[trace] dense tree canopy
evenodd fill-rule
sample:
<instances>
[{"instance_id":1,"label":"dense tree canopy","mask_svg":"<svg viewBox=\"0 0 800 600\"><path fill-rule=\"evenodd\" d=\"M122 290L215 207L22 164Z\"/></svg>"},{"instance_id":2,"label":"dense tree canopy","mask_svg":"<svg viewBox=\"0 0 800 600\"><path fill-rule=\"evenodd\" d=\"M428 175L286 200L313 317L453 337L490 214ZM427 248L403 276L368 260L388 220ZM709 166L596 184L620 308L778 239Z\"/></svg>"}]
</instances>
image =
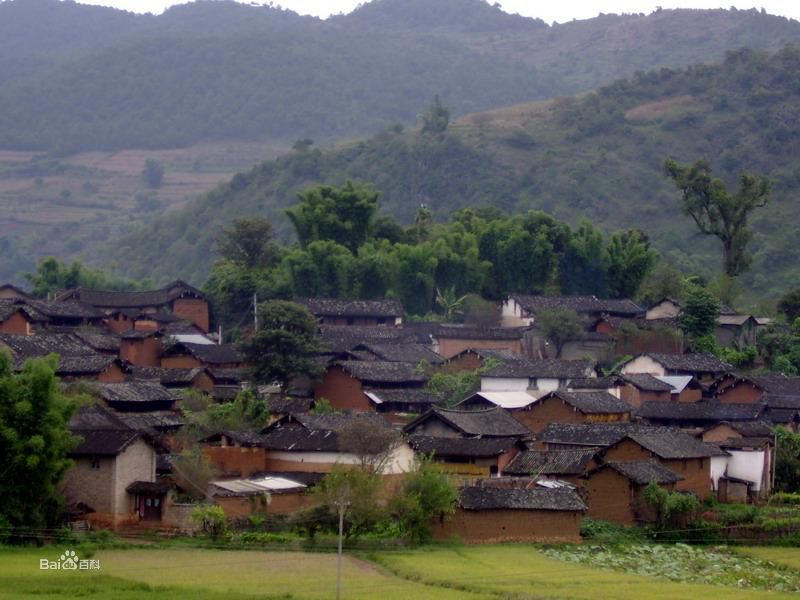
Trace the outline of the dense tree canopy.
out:
<instances>
[{"instance_id":1,"label":"dense tree canopy","mask_svg":"<svg viewBox=\"0 0 800 600\"><path fill-rule=\"evenodd\" d=\"M289 211L296 226L300 244L270 251L270 256L281 257L269 265L250 265L253 261L231 260L232 251L216 264L205 287L220 310L216 317L231 325L242 321L255 291L261 299L297 296L348 298L399 297L408 313L421 316L438 310L448 318L463 318L461 307L467 295L481 295L494 301L510 293L537 293L592 294L603 297L626 297L634 294L657 260L645 236L637 231L617 232L607 240L601 231L585 221L575 230L542 212L534 211L512 218L496 210L468 209L457 212L448 223L426 225L426 235L418 236L418 224L405 229L383 220L378 230L372 221L377 207L377 193L350 182L341 187L318 186L301 193L299 205ZM229 232L264 229L262 218L257 224L247 225L245 220L238 220Z\"/></svg>"},{"instance_id":2,"label":"dense tree canopy","mask_svg":"<svg viewBox=\"0 0 800 600\"><path fill-rule=\"evenodd\" d=\"M26 528L40 529L54 526L61 507L61 500L57 486L70 464L67 453L78 442L67 430L67 424L75 405L59 392L57 380L54 373L58 357L28 361L19 374L12 373L12 359L6 351L0 351L0 458L0 528L20 529L22 536Z\"/></svg>"}]
</instances>

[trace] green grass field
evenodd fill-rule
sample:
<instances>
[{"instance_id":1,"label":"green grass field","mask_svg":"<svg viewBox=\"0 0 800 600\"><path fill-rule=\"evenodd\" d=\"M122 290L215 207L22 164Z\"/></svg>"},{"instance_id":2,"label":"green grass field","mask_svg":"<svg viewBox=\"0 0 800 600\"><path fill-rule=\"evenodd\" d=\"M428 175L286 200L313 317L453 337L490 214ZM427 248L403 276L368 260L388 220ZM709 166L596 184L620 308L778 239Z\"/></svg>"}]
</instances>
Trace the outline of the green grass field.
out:
<instances>
[{"instance_id":1,"label":"green grass field","mask_svg":"<svg viewBox=\"0 0 800 600\"><path fill-rule=\"evenodd\" d=\"M800 570L800 548L776 547L769 547L764 546L760 547L753 547L737 548L737 551L756 558L794 569Z\"/></svg>"},{"instance_id":2,"label":"green grass field","mask_svg":"<svg viewBox=\"0 0 800 600\"><path fill-rule=\"evenodd\" d=\"M156 599L160 600L274 598L313 600L334 597L336 555L290 552L226 551L190 549L152 549L100 550L95 557L101 561L100 572L43 572L38 569L39 558L56 559L63 548L53 546L40 549L0 549L0 599L38 598L109 598L125 600ZM597 569L549 559L533 546L517 545L478 547L449 547L397 552L382 552L369 555L370 561L346 557L343 598L394 600L413 598L418 600L507 598L592 600L612 598L621 600L649 598L678 599L692 598L738 600L765 598L789 598L797 595L661 581L619 572ZM793 551L794 559L800 564L800 551ZM754 549L754 557L763 549Z\"/></svg>"}]
</instances>

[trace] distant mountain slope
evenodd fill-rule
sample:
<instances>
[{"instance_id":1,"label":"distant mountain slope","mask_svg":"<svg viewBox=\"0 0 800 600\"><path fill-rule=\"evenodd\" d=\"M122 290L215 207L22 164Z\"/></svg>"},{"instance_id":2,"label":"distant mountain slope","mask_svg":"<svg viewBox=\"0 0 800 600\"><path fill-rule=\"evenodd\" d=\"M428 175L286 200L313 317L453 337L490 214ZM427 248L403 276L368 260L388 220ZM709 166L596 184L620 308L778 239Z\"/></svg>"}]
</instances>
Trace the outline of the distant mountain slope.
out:
<instances>
[{"instance_id":1,"label":"distant mountain slope","mask_svg":"<svg viewBox=\"0 0 800 600\"><path fill-rule=\"evenodd\" d=\"M0 148L68 152L90 149L178 147L200 142L310 137L328 139L372 132L394 122L411 123L422 106L438 93L457 115L584 91L639 70L719 60L726 50L746 46L775 49L790 41L800 41L800 23L752 11L659 11L648 16L607 16L550 27L539 20L507 14L481 0L373 0L349 14L324 21L271 7L204 1L172 8L160 16L142 15L54 0L8 0L0 4Z\"/></svg>"},{"instance_id":2,"label":"distant mountain slope","mask_svg":"<svg viewBox=\"0 0 800 600\"><path fill-rule=\"evenodd\" d=\"M719 249L714 240L699 236L688 218L680 214L678 193L662 175L663 160L669 156L685 162L708 156L720 174L733 184L740 170L768 174L776 182L770 205L753 220L755 264L744 282L762 294L775 294L795 283L800 272L796 249L800 218L800 171L796 159L800 152L800 50L789 47L772 55L746 50L730 53L722 65L648 72L582 97L516 106L492 112L469 115L452 125L443 138L389 130L371 138L327 151L301 151L261 164L174 213L169 213L134 235L116 243L112 255L127 275L167 278L179 274L201 284L213 258L213 240L220 226L239 215L262 214L274 219L278 233L287 236L290 230L281 209L293 203L295 191L316 182L342 183L347 178L369 182L382 192L381 209L409 223L420 203L427 203L439 218L464 205L493 205L510 211L541 208L574 223L584 217L610 229L633 227L645 230L665 255L700 272L711 273L719 265Z\"/></svg>"}]
</instances>

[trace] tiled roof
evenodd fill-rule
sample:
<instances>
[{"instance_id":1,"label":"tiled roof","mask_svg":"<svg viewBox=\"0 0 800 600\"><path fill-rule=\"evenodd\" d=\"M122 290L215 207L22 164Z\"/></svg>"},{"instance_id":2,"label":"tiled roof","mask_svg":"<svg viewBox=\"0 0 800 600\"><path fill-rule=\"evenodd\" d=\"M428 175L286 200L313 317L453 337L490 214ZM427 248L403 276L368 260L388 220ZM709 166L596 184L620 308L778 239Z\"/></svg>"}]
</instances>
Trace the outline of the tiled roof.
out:
<instances>
[{"instance_id":1,"label":"tiled roof","mask_svg":"<svg viewBox=\"0 0 800 600\"><path fill-rule=\"evenodd\" d=\"M750 376L749 380L770 394L782 396L800 396L800 377L796 376L774 375L760 375L758 376Z\"/></svg>"},{"instance_id":2,"label":"tiled roof","mask_svg":"<svg viewBox=\"0 0 800 600\"><path fill-rule=\"evenodd\" d=\"M352 326L326 325L322 324L320 328L320 334L324 345L331 352L337 353L349 350L360 344L373 342L392 343L406 342L413 343L418 341L416 334L404 328L380 326Z\"/></svg>"},{"instance_id":3,"label":"tiled roof","mask_svg":"<svg viewBox=\"0 0 800 600\"><path fill-rule=\"evenodd\" d=\"M585 472L588 464L600 451L599 446L579 449L531 450L520 452L502 471L507 474L526 476L537 475L579 475Z\"/></svg>"},{"instance_id":4,"label":"tiled roof","mask_svg":"<svg viewBox=\"0 0 800 600\"><path fill-rule=\"evenodd\" d=\"M116 456L139 437L139 433L128 426L110 411L98 406L83 406L70 419L69 428L72 433L79 438L78 445L68 453L71 456Z\"/></svg>"},{"instance_id":5,"label":"tiled roof","mask_svg":"<svg viewBox=\"0 0 800 600\"><path fill-rule=\"evenodd\" d=\"M526 436L531 432L503 409L498 407L482 410L458 410L435 407L406 426L405 430L411 432L422 422L430 418L437 418L446 423L464 435L469 436L495 437Z\"/></svg>"},{"instance_id":6,"label":"tiled roof","mask_svg":"<svg viewBox=\"0 0 800 600\"><path fill-rule=\"evenodd\" d=\"M275 415L279 415L305 413L312 409L313 398L291 396L293 397L270 398L268 401L268 406L270 414Z\"/></svg>"},{"instance_id":7,"label":"tiled roof","mask_svg":"<svg viewBox=\"0 0 800 600\"><path fill-rule=\"evenodd\" d=\"M575 378L571 379L567 387L569 391L584 390L606 390L623 385L625 382L623 378L616 375L611 376Z\"/></svg>"},{"instance_id":8,"label":"tiled roof","mask_svg":"<svg viewBox=\"0 0 800 600\"><path fill-rule=\"evenodd\" d=\"M674 483L683 479L683 477L673 472L655 459L626 462L619 462L613 461L605 463L602 468L611 468L635 483L639 485L645 485L651 482L662 483Z\"/></svg>"},{"instance_id":9,"label":"tiled roof","mask_svg":"<svg viewBox=\"0 0 800 600\"><path fill-rule=\"evenodd\" d=\"M17 312L22 312L28 320L33 322L42 321L46 321L46 317L25 300L10 298L0 298L0 323L5 321Z\"/></svg>"},{"instance_id":10,"label":"tiled roof","mask_svg":"<svg viewBox=\"0 0 800 600\"><path fill-rule=\"evenodd\" d=\"M587 378L594 367L592 361L576 360L544 359L530 360L521 358L513 361L509 360L495 367L482 376L487 377L518 378L555 378L560 379Z\"/></svg>"},{"instance_id":11,"label":"tiled roof","mask_svg":"<svg viewBox=\"0 0 800 600\"><path fill-rule=\"evenodd\" d=\"M704 373L708 372L719 373L730 372L735 368L731 365L721 360L713 354L707 353L683 354L673 354L648 353L644 354L662 365L668 370L689 373Z\"/></svg>"},{"instance_id":12,"label":"tiled roof","mask_svg":"<svg viewBox=\"0 0 800 600\"><path fill-rule=\"evenodd\" d=\"M375 398L379 399L381 404L410 404L433 405L441 403L439 398L434 394L424 389L414 388L404 388L402 389L385 389L365 390L366 394L375 402Z\"/></svg>"},{"instance_id":13,"label":"tiled roof","mask_svg":"<svg viewBox=\"0 0 800 600\"><path fill-rule=\"evenodd\" d=\"M448 325L442 324L433 331L432 335L437 338L444 339L494 340L518 340L522 338L527 328L521 327L482 327L463 325Z\"/></svg>"},{"instance_id":14,"label":"tiled roof","mask_svg":"<svg viewBox=\"0 0 800 600\"><path fill-rule=\"evenodd\" d=\"M660 457L666 459L707 457L720 454L712 447L677 428L645 426L633 423L594 423L590 424L550 424L537 435L537 439L545 443L585 446L608 447L628 438Z\"/></svg>"},{"instance_id":15,"label":"tiled roof","mask_svg":"<svg viewBox=\"0 0 800 600\"><path fill-rule=\"evenodd\" d=\"M339 361L334 364L339 366L353 377L365 383L410 383L421 384L426 381L425 375L418 371L416 363L380 361Z\"/></svg>"},{"instance_id":16,"label":"tiled roof","mask_svg":"<svg viewBox=\"0 0 800 600\"><path fill-rule=\"evenodd\" d=\"M622 376L622 379L640 390L656 392L672 392L673 388L670 384L663 381L649 374L628 374Z\"/></svg>"},{"instance_id":17,"label":"tiled roof","mask_svg":"<svg viewBox=\"0 0 800 600\"><path fill-rule=\"evenodd\" d=\"M746 437L744 438L731 438L722 442L714 443L723 449L761 448L767 445L774 443L774 437Z\"/></svg>"},{"instance_id":18,"label":"tiled roof","mask_svg":"<svg viewBox=\"0 0 800 600\"><path fill-rule=\"evenodd\" d=\"M211 366L208 370L215 383L220 384L238 384L245 380L247 375L246 369L242 368L222 368Z\"/></svg>"},{"instance_id":19,"label":"tiled roof","mask_svg":"<svg viewBox=\"0 0 800 600\"><path fill-rule=\"evenodd\" d=\"M766 394L762 399L770 409L776 408L777 409L787 408L796 409L800 409L800 395L788 395Z\"/></svg>"},{"instance_id":20,"label":"tiled roof","mask_svg":"<svg viewBox=\"0 0 800 600\"><path fill-rule=\"evenodd\" d=\"M97 351L113 353L118 353L120 349L120 337L116 335L103 333L76 331L74 335L90 347Z\"/></svg>"},{"instance_id":21,"label":"tiled roof","mask_svg":"<svg viewBox=\"0 0 800 600\"><path fill-rule=\"evenodd\" d=\"M625 299L616 300L610 299L599 299L593 296L544 296L515 294L511 296L527 312L534 314L543 309L568 309L580 313L605 313L619 315L629 315L633 316L643 313L644 309L631 300Z\"/></svg>"},{"instance_id":22,"label":"tiled roof","mask_svg":"<svg viewBox=\"0 0 800 600\"><path fill-rule=\"evenodd\" d=\"M751 404L725 403L712 400L704 400L697 402L646 401L634 412L641 418L654 420L701 421L715 422L720 421L750 421L758 419L764 410L764 404L759 403Z\"/></svg>"},{"instance_id":23,"label":"tiled roof","mask_svg":"<svg viewBox=\"0 0 800 600\"><path fill-rule=\"evenodd\" d=\"M0 334L0 344L9 348L16 362L21 362L28 358L46 356L54 353L63 356L89 356L96 355L95 350L74 335L62 333L43 333L35 335L20 335Z\"/></svg>"},{"instance_id":24,"label":"tiled roof","mask_svg":"<svg viewBox=\"0 0 800 600\"><path fill-rule=\"evenodd\" d=\"M234 344L200 344L184 342L177 342L164 351L164 356L179 354L186 352L201 362L208 365L221 364L239 363L243 362L244 358L242 354Z\"/></svg>"},{"instance_id":25,"label":"tiled roof","mask_svg":"<svg viewBox=\"0 0 800 600\"><path fill-rule=\"evenodd\" d=\"M73 300L58 300L49 302L32 300L28 303L46 317L55 318L93 318L98 319L103 316L97 309L85 303Z\"/></svg>"},{"instance_id":26,"label":"tiled roof","mask_svg":"<svg viewBox=\"0 0 800 600\"><path fill-rule=\"evenodd\" d=\"M739 433L744 437L769 437L773 435L773 426L768 422L761 420L755 421L743 421L723 422L720 424L725 424Z\"/></svg>"},{"instance_id":27,"label":"tiled roof","mask_svg":"<svg viewBox=\"0 0 800 600\"><path fill-rule=\"evenodd\" d=\"M170 303L176 299L186 296L197 298L206 298L202 291L182 281L176 281L161 289L148 291L109 291L80 288L69 290L58 297L59 300L64 299L78 300L89 305L105 308L126 308L160 306Z\"/></svg>"},{"instance_id":28,"label":"tiled roof","mask_svg":"<svg viewBox=\"0 0 800 600\"><path fill-rule=\"evenodd\" d=\"M205 367L185 368L175 368L171 369L156 367L132 367L132 379L157 381L165 386L186 386L191 385L198 376L206 371Z\"/></svg>"},{"instance_id":29,"label":"tiled roof","mask_svg":"<svg viewBox=\"0 0 800 600\"><path fill-rule=\"evenodd\" d=\"M246 430L224 430L207 436L199 441L202 442L215 442L220 440L223 436L235 443L243 447L259 447L264 445L265 439L265 434Z\"/></svg>"},{"instance_id":30,"label":"tiled roof","mask_svg":"<svg viewBox=\"0 0 800 600\"><path fill-rule=\"evenodd\" d=\"M59 363L55 373L61 376L98 375L104 372L115 363L118 359L113 356L101 354L94 354L90 355L64 356L59 358Z\"/></svg>"},{"instance_id":31,"label":"tiled roof","mask_svg":"<svg viewBox=\"0 0 800 600\"><path fill-rule=\"evenodd\" d=\"M138 431L146 431L170 429L174 429L182 426L184 422L182 417L174 411L151 411L147 412L123 413L118 417L130 427Z\"/></svg>"},{"instance_id":32,"label":"tiled roof","mask_svg":"<svg viewBox=\"0 0 800 600\"><path fill-rule=\"evenodd\" d=\"M519 441L518 437L463 438L452 438L411 435L408 440L410 445L416 452L427 455L432 453L437 457L492 457L497 456L509 450Z\"/></svg>"},{"instance_id":33,"label":"tiled roof","mask_svg":"<svg viewBox=\"0 0 800 600\"><path fill-rule=\"evenodd\" d=\"M551 397L556 397L581 412L587 414L620 414L632 412L632 407L625 402L617 398L606 391L594 391L572 392L559 390L549 393L540 399L539 402Z\"/></svg>"},{"instance_id":34,"label":"tiled roof","mask_svg":"<svg viewBox=\"0 0 800 600\"><path fill-rule=\"evenodd\" d=\"M763 414L763 418L772 423L779 424L787 424L792 423L799 419L800 419L800 414L797 408L770 408Z\"/></svg>"},{"instance_id":35,"label":"tiled roof","mask_svg":"<svg viewBox=\"0 0 800 600\"><path fill-rule=\"evenodd\" d=\"M417 364L423 361L433 365L439 364L444 361L443 357L432 350L426 345L415 343L382 343L370 342L360 344L354 347L352 351L366 351L372 355L371 360L379 360L391 362L405 362Z\"/></svg>"},{"instance_id":36,"label":"tiled roof","mask_svg":"<svg viewBox=\"0 0 800 600\"><path fill-rule=\"evenodd\" d=\"M323 298L295 298L293 301L304 306L315 316L367 317L382 318L401 317L404 312L401 302L396 299L356 300L350 300Z\"/></svg>"},{"instance_id":37,"label":"tiled roof","mask_svg":"<svg viewBox=\"0 0 800 600\"><path fill-rule=\"evenodd\" d=\"M155 382L144 380L137 380L118 383L102 383L94 384L94 388L96 389L99 396L107 402L141 403L150 402L174 402L177 398L174 392Z\"/></svg>"},{"instance_id":38,"label":"tiled roof","mask_svg":"<svg viewBox=\"0 0 800 600\"><path fill-rule=\"evenodd\" d=\"M263 434L263 447L271 450L296 451L338 452L338 436L334 430L323 430L309 429L298 423L288 423L271 429Z\"/></svg>"},{"instance_id":39,"label":"tiled roof","mask_svg":"<svg viewBox=\"0 0 800 600\"><path fill-rule=\"evenodd\" d=\"M588 508L573 489L551 489L538 487L530 489L472 486L461 488L458 504L464 510L539 510L581 512Z\"/></svg>"}]
</instances>

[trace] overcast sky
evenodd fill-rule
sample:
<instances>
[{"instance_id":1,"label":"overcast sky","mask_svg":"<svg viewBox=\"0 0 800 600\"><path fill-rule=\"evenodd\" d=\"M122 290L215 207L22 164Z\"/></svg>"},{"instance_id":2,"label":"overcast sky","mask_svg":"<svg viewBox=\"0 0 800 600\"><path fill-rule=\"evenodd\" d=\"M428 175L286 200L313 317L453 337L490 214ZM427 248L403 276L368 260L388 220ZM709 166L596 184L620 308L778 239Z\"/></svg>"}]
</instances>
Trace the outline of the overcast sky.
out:
<instances>
[{"instance_id":1,"label":"overcast sky","mask_svg":"<svg viewBox=\"0 0 800 600\"><path fill-rule=\"evenodd\" d=\"M600 12L609 13L650 13L658 6L665 8L727 8L733 4L741 9L754 8L765 8L767 12L800 20L800 0L747 0L743 3L714 0L658 0L651 2L647 0L605 0L601 2L589 0L563 0L550 2L531 0L502 0L500 3L507 12L541 18L549 23L553 21L561 22L594 17ZM279 0L276 4L303 14L310 14L322 17L341 12L349 12L359 4L359 0ZM160 12L170 5L184 3L178 0L78 0L84 3L111 6L135 12Z\"/></svg>"}]
</instances>

